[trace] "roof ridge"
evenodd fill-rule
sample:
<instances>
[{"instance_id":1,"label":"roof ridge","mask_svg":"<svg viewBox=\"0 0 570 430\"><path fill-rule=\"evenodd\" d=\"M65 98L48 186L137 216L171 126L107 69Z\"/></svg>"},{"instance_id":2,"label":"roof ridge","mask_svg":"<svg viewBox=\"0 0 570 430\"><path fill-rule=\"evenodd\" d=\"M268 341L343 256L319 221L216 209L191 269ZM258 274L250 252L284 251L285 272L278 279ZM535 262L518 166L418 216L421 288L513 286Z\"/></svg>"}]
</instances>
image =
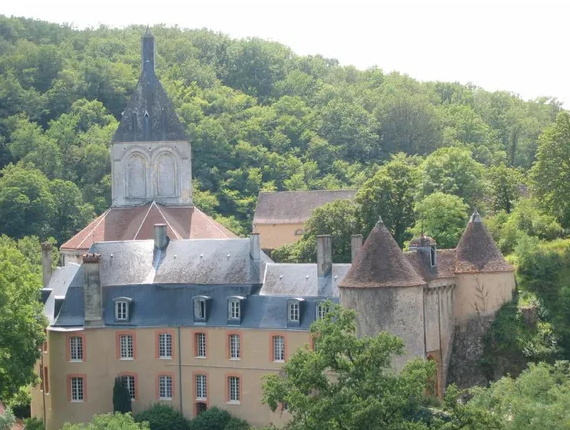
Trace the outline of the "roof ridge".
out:
<instances>
[{"instance_id":1,"label":"roof ridge","mask_svg":"<svg viewBox=\"0 0 570 430\"><path fill-rule=\"evenodd\" d=\"M265 194L290 193L304 193L325 192L333 192L354 191L358 191L358 189L352 188L346 188L346 189L324 190L294 190L272 191L260 191L258 195Z\"/></svg>"},{"instance_id":2,"label":"roof ridge","mask_svg":"<svg viewBox=\"0 0 570 430\"><path fill-rule=\"evenodd\" d=\"M146 213L137 230L132 240L136 240L137 237L139 233L142 228L146 219L147 218L154 203L154 200L149 206L149 207Z\"/></svg>"}]
</instances>

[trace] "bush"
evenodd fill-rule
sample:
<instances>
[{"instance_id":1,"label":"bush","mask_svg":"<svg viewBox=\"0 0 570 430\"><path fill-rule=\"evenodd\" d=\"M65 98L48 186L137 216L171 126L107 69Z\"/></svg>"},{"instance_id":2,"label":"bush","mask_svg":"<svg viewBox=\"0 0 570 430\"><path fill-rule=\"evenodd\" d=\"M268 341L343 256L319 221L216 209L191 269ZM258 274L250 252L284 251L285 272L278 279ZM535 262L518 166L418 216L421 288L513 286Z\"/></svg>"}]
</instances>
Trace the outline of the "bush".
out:
<instances>
[{"instance_id":1,"label":"bush","mask_svg":"<svg viewBox=\"0 0 570 430\"><path fill-rule=\"evenodd\" d=\"M132 411L131 396L124 377L116 377L113 389L113 402L114 412L127 413Z\"/></svg>"},{"instance_id":2,"label":"bush","mask_svg":"<svg viewBox=\"0 0 570 430\"><path fill-rule=\"evenodd\" d=\"M15 422L15 417L12 411L8 406L5 410L4 414L0 414L0 430L11 430Z\"/></svg>"},{"instance_id":3,"label":"bush","mask_svg":"<svg viewBox=\"0 0 570 430\"><path fill-rule=\"evenodd\" d=\"M35 417L32 417L25 420L24 421L25 430L44 430L44 425L42 420Z\"/></svg>"},{"instance_id":4,"label":"bush","mask_svg":"<svg viewBox=\"0 0 570 430\"><path fill-rule=\"evenodd\" d=\"M224 428L224 430L249 430L251 427L247 421L233 417L229 420L229 421Z\"/></svg>"},{"instance_id":5,"label":"bush","mask_svg":"<svg viewBox=\"0 0 570 430\"><path fill-rule=\"evenodd\" d=\"M114 429L119 430L149 430L148 423L144 422L140 423L135 422L131 414L113 413L107 413L109 414L94 415L91 422L77 424L65 423L62 430L109 430Z\"/></svg>"},{"instance_id":6,"label":"bush","mask_svg":"<svg viewBox=\"0 0 570 430\"><path fill-rule=\"evenodd\" d=\"M190 430L249 430L250 426L247 421L233 417L232 417L230 413L216 407L214 407L202 413L195 418L190 423Z\"/></svg>"},{"instance_id":7,"label":"bush","mask_svg":"<svg viewBox=\"0 0 570 430\"><path fill-rule=\"evenodd\" d=\"M157 403L152 405L146 410L136 414L134 418L136 422L148 422L150 426L150 430L190 430L190 422L178 411L171 406L161 403Z\"/></svg>"}]
</instances>

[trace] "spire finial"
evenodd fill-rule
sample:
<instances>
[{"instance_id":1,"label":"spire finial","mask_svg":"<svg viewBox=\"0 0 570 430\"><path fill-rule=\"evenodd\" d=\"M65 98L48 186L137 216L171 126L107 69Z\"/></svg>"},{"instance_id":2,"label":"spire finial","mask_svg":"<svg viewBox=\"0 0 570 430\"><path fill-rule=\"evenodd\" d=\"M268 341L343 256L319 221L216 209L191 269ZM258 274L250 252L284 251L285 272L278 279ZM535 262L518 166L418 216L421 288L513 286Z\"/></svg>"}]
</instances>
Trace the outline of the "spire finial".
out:
<instances>
[{"instance_id":1,"label":"spire finial","mask_svg":"<svg viewBox=\"0 0 570 430\"><path fill-rule=\"evenodd\" d=\"M481 218L477 210L477 208L475 208L473 213L470 219L470 222L476 222L480 223L481 222Z\"/></svg>"},{"instance_id":2,"label":"spire finial","mask_svg":"<svg viewBox=\"0 0 570 430\"><path fill-rule=\"evenodd\" d=\"M380 215L376 224L376 227L379 228L383 225L384 225L384 223L382 219L381 215Z\"/></svg>"}]
</instances>

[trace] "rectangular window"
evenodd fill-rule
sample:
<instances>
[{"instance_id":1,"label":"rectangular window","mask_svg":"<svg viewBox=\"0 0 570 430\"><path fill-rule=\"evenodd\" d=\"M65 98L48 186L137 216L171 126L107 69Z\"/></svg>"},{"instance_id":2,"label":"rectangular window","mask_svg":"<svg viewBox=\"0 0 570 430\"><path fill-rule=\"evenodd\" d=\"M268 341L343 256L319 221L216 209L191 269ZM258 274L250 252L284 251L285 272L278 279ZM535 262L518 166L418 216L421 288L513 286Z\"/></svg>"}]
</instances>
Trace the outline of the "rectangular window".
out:
<instances>
[{"instance_id":1,"label":"rectangular window","mask_svg":"<svg viewBox=\"0 0 570 430\"><path fill-rule=\"evenodd\" d=\"M195 315L195 319L199 319L204 320L206 319L206 301L203 299L196 299L194 304L195 310L194 308Z\"/></svg>"},{"instance_id":2,"label":"rectangular window","mask_svg":"<svg viewBox=\"0 0 570 430\"><path fill-rule=\"evenodd\" d=\"M280 362L281 362L285 360L285 340L283 336L273 336L273 361Z\"/></svg>"},{"instance_id":3,"label":"rectangular window","mask_svg":"<svg viewBox=\"0 0 570 430\"><path fill-rule=\"evenodd\" d=\"M117 301L115 304L115 319L118 321L127 321L128 319L128 302L124 301Z\"/></svg>"},{"instance_id":4,"label":"rectangular window","mask_svg":"<svg viewBox=\"0 0 570 430\"><path fill-rule=\"evenodd\" d=\"M69 338L70 346L70 361L83 361L83 338L80 336L73 336Z\"/></svg>"},{"instance_id":5,"label":"rectangular window","mask_svg":"<svg viewBox=\"0 0 570 430\"><path fill-rule=\"evenodd\" d=\"M207 379L206 375L202 374L197 374L195 378L196 388L196 400L206 400L207 398L207 384L206 386Z\"/></svg>"},{"instance_id":6,"label":"rectangular window","mask_svg":"<svg viewBox=\"0 0 570 430\"><path fill-rule=\"evenodd\" d=\"M72 377L71 380L71 401L74 402L82 402L84 399L84 384L83 377Z\"/></svg>"},{"instance_id":7,"label":"rectangular window","mask_svg":"<svg viewBox=\"0 0 570 430\"><path fill-rule=\"evenodd\" d=\"M230 376L228 379L228 386L229 392L228 394L229 402L236 402L236 403L240 401L240 378L235 376Z\"/></svg>"},{"instance_id":8,"label":"rectangular window","mask_svg":"<svg viewBox=\"0 0 570 430\"><path fill-rule=\"evenodd\" d=\"M134 344L132 335L120 335L120 359L134 359Z\"/></svg>"},{"instance_id":9,"label":"rectangular window","mask_svg":"<svg viewBox=\"0 0 570 430\"><path fill-rule=\"evenodd\" d=\"M48 367L43 367L43 384L45 389L45 393L48 394L49 394L49 376Z\"/></svg>"},{"instance_id":10,"label":"rectangular window","mask_svg":"<svg viewBox=\"0 0 570 430\"><path fill-rule=\"evenodd\" d=\"M136 393L135 376L133 375L127 375L123 377L130 394L131 400L135 400L136 398Z\"/></svg>"},{"instance_id":11,"label":"rectangular window","mask_svg":"<svg viewBox=\"0 0 570 430\"><path fill-rule=\"evenodd\" d=\"M172 376L162 375L160 376L159 377L159 399L162 400L172 400Z\"/></svg>"},{"instance_id":12,"label":"rectangular window","mask_svg":"<svg viewBox=\"0 0 570 430\"><path fill-rule=\"evenodd\" d=\"M196 357L205 358L206 356L206 337L205 333L196 333L195 336L195 349Z\"/></svg>"},{"instance_id":13,"label":"rectangular window","mask_svg":"<svg viewBox=\"0 0 570 430\"><path fill-rule=\"evenodd\" d=\"M169 359L172 358L172 335L169 333L159 333L159 358L165 358Z\"/></svg>"},{"instance_id":14,"label":"rectangular window","mask_svg":"<svg viewBox=\"0 0 570 430\"><path fill-rule=\"evenodd\" d=\"M228 318L231 319L240 319L240 300L234 299L228 301Z\"/></svg>"},{"instance_id":15,"label":"rectangular window","mask_svg":"<svg viewBox=\"0 0 570 430\"><path fill-rule=\"evenodd\" d=\"M230 359L239 359L240 357L240 336L236 334L233 334L229 335L229 345Z\"/></svg>"},{"instance_id":16,"label":"rectangular window","mask_svg":"<svg viewBox=\"0 0 570 430\"><path fill-rule=\"evenodd\" d=\"M319 319L324 319L329 310L325 303L319 303L317 306L317 318Z\"/></svg>"},{"instance_id":17,"label":"rectangular window","mask_svg":"<svg viewBox=\"0 0 570 430\"><path fill-rule=\"evenodd\" d=\"M300 321L299 320L299 302L289 303L289 321L296 322Z\"/></svg>"}]
</instances>

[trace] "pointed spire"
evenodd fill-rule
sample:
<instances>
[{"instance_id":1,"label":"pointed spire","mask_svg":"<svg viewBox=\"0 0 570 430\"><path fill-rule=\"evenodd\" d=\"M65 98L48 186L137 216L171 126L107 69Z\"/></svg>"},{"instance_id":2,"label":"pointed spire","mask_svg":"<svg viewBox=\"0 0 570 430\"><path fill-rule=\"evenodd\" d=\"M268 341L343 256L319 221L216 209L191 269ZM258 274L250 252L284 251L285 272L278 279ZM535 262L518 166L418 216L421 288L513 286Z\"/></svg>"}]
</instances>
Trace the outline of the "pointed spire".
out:
<instances>
[{"instance_id":1,"label":"pointed spire","mask_svg":"<svg viewBox=\"0 0 570 430\"><path fill-rule=\"evenodd\" d=\"M380 214L377 222L375 226L377 228L379 228L384 225L384 223Z\"/></svg>"},{"instance_id":2,"label":"pointed spire","mask_svg":"<svg viewBox=\"0 0 570 430\"><path fill-rule=\"evenodd\" d=\"M476 208L475 209L470 219L470 222L474 222L481 223L481 218Z\"/></svg>"},{"instance_id":3,"label":"pointed spire","mask_svg":"<svg viewBox=\"0 0 570 430\"><path fill-rule=\"evenodd\" d=\"M141 39L142 49L142 68L144 72L150 75L154 75L155 71L155 39L151 32L148 26L144 34Z\"/></svg>"}]
</instances>

